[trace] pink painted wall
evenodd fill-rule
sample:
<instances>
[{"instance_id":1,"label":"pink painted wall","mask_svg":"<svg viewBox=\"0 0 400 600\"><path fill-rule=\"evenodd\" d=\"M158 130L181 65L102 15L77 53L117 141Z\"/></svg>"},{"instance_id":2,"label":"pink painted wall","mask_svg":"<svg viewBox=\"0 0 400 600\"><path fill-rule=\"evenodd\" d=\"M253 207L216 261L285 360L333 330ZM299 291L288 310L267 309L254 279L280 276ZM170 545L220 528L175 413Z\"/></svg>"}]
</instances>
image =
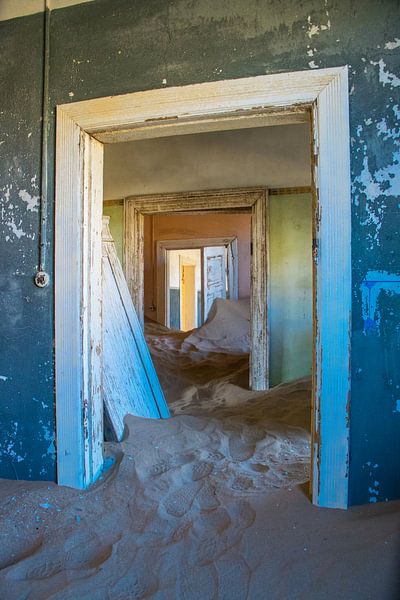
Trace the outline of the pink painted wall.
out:
<instances>
[{"instance_id":1,"label":"pink painted wall","mask_svg":"<svg viewBox=\"0 0 400 600\"><path fill-rule=\"evenodd\" d=\"M224 237L229 236L235 236L238 240L239 282L239 298L247 298L250 294L250 262L251 214L211 214L209 215L158 215L145 217L145 242L144 251L145 273L145 316L155 320L155 312L150 309L151 305L156 303L155 284L156 286L154 265L156 261L156 242L160 240L169 240Z\"/></svg>"}]
</instances>

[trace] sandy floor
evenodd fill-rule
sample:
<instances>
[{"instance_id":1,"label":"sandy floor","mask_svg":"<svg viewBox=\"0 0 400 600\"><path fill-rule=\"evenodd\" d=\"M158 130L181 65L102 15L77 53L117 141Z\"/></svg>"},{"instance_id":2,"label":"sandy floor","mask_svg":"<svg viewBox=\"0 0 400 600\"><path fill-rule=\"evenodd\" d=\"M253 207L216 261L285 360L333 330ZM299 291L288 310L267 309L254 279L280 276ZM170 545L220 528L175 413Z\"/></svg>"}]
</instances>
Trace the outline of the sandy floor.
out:
<instances>
[{"instance_id":1,"label":"sandy floor","mask_svg":"<svg viewBox=\"0 0 400 600\"><path fill-rule=\"evenodd\" d=\"M183 334L172 334L155 325L147 327L148 341L173 415L169 421L156 421L127 416L125 441L106 446L116 463L96 486L84 493L52 484L0 481L0 600L33 600L58 599L125 600L150 598L154 600L287 600L291 599L392 600L400 598L399 561L400 503L364 506L342 511L313 508L306 496L310 456L309 424L310 418L310 383L306 379L277 387L265 394L247 391L247 356L239 353L240 347L232 354L199 349L200 341L192 338L189 345Z\"/></svg>"}]
</instances>

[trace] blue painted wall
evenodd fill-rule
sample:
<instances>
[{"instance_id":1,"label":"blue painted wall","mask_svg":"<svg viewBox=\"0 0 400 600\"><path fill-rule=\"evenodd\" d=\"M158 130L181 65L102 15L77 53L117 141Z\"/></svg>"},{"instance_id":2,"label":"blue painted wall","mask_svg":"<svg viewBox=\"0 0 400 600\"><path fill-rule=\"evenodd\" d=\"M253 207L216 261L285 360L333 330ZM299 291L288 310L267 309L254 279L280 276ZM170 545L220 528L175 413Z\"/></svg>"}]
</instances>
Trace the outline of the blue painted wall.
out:
<instances>
[{"instance_id":1,"label":"blue painted wall","mask_svg":"<svg viewBox=\"0 0 400 600\"><path fill-rule=\"evenodd\" d=\"M95 97L160 87L165 78L169 86L303 69L349 65L352 175L353 295L350 503L367 502L400 496L400 380L400 312L399 287L386 287L386 279L400 281L399 203L400 185L399 152L400 85L399 4L398 0L265 0L233 0L229 2L179 0L99 0L51 13L51 105ZM0 87L0 145L1 161L0 190L2 229L1 246L1 361L0 374L1 414L0 461L2 476L54 479L53 314L53 287L37 291L32 282L37 260L38 228L37 196L40 171L40 115L42 35L40 14L0 23L1 78L8 83ZM51 257L53 249L53 156L50 163L48 231ZM375 278L379 289L373 309L366 313L364 287ZM54 122L50 141L53 148Z\"/></svg>"},{"instance_id":2,"label":"blue painted wall","mask_svg":"<svg viewBox=\"0 0 400 600\"><path fill-rule=\"evenodd\" d=\"M40 290L32 283L38 260L39 196L41 153L41 112L43 33L42 28L43 18L39 15L0 23L0 234L0 475L10 478L54 478L53 327L53 288Z\"/></svg>"}]
</instances>

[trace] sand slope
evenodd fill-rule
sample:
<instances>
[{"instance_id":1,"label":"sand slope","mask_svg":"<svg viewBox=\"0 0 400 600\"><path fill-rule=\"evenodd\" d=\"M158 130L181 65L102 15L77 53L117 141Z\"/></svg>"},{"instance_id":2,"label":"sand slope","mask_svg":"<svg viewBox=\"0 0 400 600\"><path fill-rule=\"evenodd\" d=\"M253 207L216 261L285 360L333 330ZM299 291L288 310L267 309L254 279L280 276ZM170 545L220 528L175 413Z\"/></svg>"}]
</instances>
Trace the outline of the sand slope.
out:
<instances>
[{"instance_id":1,"label":"sand slope","mask_svg":"<svg viewBox=\"0 0 400 600\"><path fill-rule=\"evenodd\" d=\"M310 384L307 379L280 386L268 392L249 392L245 386L248 356L196 350L189 357L184 348L185 336L153 325L148 328L148 340L174 417L164 422L127 416L125 441L107 445L107 452L116 461L96 486L85 492L40 483L0 482L0 600L87 600L210 600L363 599L384 600L397 598L398 584L397 556L400 502L345 511L320 510L311 505L300 485L308 480L310 456L309 436Z\"/></svg>"},{"instance_id":2,"label":"sand slope","mask_svg":"<svg viewBox=\"0 0 400 600\"><path fill-rule=\"evenodd\" d=\"M194 330L185 338L185 344L184 348L188 349L194 346L197 350L220 352L225 352L226 354L249 353L250 333L250 303L249 299L236 300L225 300L220 298L216 298L209 312L207 320L203 326Z\"/></svg>"}]
</instances>

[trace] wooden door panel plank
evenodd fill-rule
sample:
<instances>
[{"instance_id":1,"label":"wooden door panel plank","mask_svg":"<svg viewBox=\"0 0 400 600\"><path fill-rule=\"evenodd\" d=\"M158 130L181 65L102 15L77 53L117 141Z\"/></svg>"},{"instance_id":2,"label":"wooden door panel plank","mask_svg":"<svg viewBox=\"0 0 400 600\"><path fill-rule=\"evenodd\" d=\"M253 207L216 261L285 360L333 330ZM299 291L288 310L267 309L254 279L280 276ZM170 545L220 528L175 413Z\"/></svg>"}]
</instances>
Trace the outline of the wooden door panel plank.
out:
<instances>
[{"instance_id":1,"label":"wooden door panel plank","mask_svg":"<svg viewBox=\"0 0 400 600\"><path fill-rule=\"evenodd\" d=\"M143 332L135 311L116 251L114 243L108 229L108 222L104 220L103 231L103 331L104 402L116 439L121 439L124 427L123 420L126 414L150 418L169 418L169 412L150 354L145 341Z\"/></svg>"}]
</instances>

